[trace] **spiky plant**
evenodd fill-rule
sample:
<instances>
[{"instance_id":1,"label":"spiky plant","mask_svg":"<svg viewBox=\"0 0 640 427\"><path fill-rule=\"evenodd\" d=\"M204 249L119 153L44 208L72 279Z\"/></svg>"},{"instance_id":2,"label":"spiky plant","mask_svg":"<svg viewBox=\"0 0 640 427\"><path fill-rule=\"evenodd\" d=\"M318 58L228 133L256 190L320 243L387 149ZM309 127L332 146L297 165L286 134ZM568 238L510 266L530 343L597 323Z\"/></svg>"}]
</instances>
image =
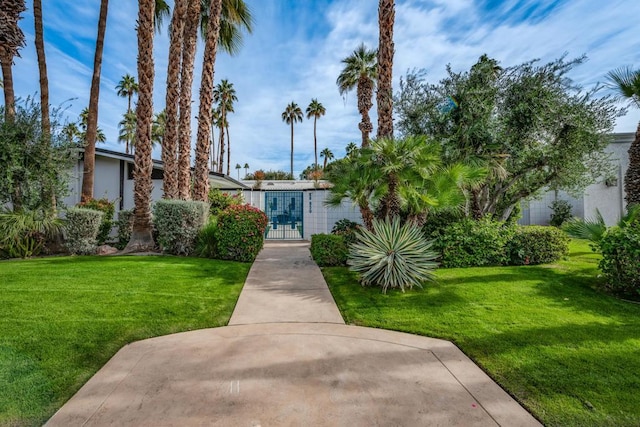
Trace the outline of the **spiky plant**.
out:
<instances>
[{"instance_id":1,"label":"spiky plant","mask_svg":"<svg viewBox=\"0 0 640 427\"><path fill-rule=\"evenodd\" d=\"M62 230L62 220L56 217L52 217L39 211L28 211L26 210L15 212L5 209L0 212L0 253L4 253L8 258L28 258L32 256L37 256L43 249L48 239L52 238Z\"/></svg>"},{"instance_id":2,"label":"spiky plant","mask_svg":"<svg viewBox=\"0 0 640 427\"><path fill-rule=\"evenodd\" d=\"M351 270L360 274L361 283L365 286L380 286L384 294L390 288L399 288L404 292L405 288L422 287L422 283L428 280L433 280L432 270L437 267L436 259L437 255L431 248L432 242L425 239L420 229L409 224L402 224L398 218L386 219L382 221L374 220L372 232L362 228L357 233L358 242L350 246L349 258L347 262Z\"/></svg>"},{"instance_id":3,"label":"spiky plant","mask_svg":"<svg viewBox=\"0 0 640 427\"><path fill-rule=\"evenodd\" d=\"M562 230L566 232L570 237L589 240L593 245L595 251L598 244L607 230L607 226L602 215L598 209L596 209L596 217L587 219L575 218L569 220L562 226ZM628 210L626 214L620 219L616 225L620 228L637 225L640 220L640 205L633 205Z\"/></svg>"}]
</instances>

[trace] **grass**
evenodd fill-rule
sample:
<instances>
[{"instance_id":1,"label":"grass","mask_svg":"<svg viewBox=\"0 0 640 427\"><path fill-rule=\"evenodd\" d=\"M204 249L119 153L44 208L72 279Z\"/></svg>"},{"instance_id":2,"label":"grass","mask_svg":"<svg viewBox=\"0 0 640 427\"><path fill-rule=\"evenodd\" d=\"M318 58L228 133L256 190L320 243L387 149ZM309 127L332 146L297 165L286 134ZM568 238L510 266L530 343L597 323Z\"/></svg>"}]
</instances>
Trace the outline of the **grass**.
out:
<instances>
[{"instance_id":1,"label":"grass","mask_svg":"<svg viewBox=\"0 0 640 427\"><path fill-rule=\"evenodd\" d=\"M41 425L123 346L132 341L189 330L227 325L251 264L193 258L131 256L127 257L70 257L7 261L0 262L0 425Z\"/></svg>"},{"instance_id":2,"label":"grass","mask_svg":"<svg viewBox=\"0 0 640 427\"><path fill-rule=\"evenodd\" d=\"M345 268L324 268L323 272L346 323L401 331L451 340L547 426L640 426L640 305L620 300L597 291L598 255L592 253L586 241L573 241L569 258L554 265L437 270L437 283L425 285L425 289L403 293L396 291L383 295L379 288L363 288L358 284L356 275Z\"/></svg>"}]
</instances>

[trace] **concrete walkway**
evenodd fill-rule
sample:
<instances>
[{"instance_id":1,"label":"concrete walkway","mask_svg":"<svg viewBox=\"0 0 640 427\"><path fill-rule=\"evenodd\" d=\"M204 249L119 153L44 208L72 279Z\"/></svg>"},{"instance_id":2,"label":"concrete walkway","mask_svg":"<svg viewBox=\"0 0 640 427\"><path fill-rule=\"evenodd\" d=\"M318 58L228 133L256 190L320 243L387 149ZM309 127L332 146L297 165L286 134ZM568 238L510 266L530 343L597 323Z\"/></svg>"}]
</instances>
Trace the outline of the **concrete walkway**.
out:
<instances>
[{"instance_id":1,"label":"concrete walkway","mask_svg":"<svg viewBox=\"0 0 640 427\"><path fill-rule=\"evenodd\" d=\"M317 266L310 259L307 243L267 243L252 268L231 319L230 326L183 333L136 342L123 348L65 405L48 421L47 426L210 426L482 426L537 426L538 422L450 342L389 331L345 325Z\"/></svg>"}]
</instances>

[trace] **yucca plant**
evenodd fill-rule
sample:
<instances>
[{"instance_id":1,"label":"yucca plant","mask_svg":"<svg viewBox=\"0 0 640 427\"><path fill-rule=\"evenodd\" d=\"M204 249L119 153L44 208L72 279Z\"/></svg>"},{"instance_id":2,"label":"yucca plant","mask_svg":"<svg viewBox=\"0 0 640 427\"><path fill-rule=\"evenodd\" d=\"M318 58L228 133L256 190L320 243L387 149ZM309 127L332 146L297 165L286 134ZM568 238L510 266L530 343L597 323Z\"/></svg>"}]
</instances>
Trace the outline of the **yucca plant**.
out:
<instances>
[{"instance_id":1,"label":"yucca plant","mask_svg":"<svg viewBox=\"0 0 640 427\"><path fill-rule=\"evenodd\" d=\"M372 232L362 227L357 233L358 242L350 246L349 258L347 262L351 270L360 274L361 283L365 286L380 286L384 294L390 288L399 288L404 292L406 287L410 289L414 286L422 287L422 283L428 280L433 280L432 270L438 266L434 261L438 256L431 248L431 242L426 240L419 228L409 224L402 225L398 218L390 219L381 220L374 220Z\"/></svg>"},{"instance_id":2,"label":"yucca plant","mask_svg":"<svg viewBox=\"0 0 640 427\"><path fill-rule=\"evenodd\" d=\"M61 232L62 228L62 220L56 217L52 217L39 211L22 211L16 212L9 210L4 210L0 212L0 251L6 256L10 258L26 258L39 255L43 249L48 239Z\"/></svg>"}]
</instances>

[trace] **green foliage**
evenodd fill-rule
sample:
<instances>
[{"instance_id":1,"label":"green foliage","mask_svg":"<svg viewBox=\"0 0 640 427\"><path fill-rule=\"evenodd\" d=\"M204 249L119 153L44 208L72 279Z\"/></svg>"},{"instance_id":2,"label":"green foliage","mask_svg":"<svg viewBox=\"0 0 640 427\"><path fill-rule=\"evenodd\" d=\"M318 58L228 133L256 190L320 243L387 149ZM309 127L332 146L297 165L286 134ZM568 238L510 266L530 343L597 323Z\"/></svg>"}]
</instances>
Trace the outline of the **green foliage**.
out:
<instances>
[{"instance_id":1,"label":"green foliage","mask_svg":"<svg viewBox=\"0 0 640 427\"><path fill-rule=\"evenodd\" d=\"M550 225L556 227L560 227L567 221L572 217L571 211L572 207L570 203L565 200L554 200L549 208L552 209L552 212L550 220Z\"/></svg>"},{"instance_id":2,"label":"green foliage","mask_svg":"<svg viewBox=\"0 0 640 427\"><path fill-rule=\"evenodd\" d=\"M310 251L313 259L320 267L342 266L346 266L348 253L348 248L344 235L338 234L313 234L311 240Z\"/></svg>"},{"instance_id":3,"label":"green foliage","mask_svg":"<svg viewBox=\"0 0 640 427\"><path fill-rule=\"evenodd\" d=\"M217 216L210 216L207 224L198 231L194 253L196 256L206 258L217 258L217 232L218 234L217 220Z\"/></svg>"},{"instance_id":4,"label":"green foliage","mask_svg":"<svg viewBox=\"0 0 640 427\"><path fill-rule=\"evenodd\" d=\"M209 206L207 202L163 199L156 202L153 212L154 216L154 224L158 231L158 242L164 252L175 255L188 255L193 252L197 235L200 229L207 221Z\"/></svg>"},{"instance_id":5,"label":"green foliage","mask_svg":"<svg viewBox=\"0 0 640 427\"><path fill-rule=\"evenodd\" d=\"M442 255L441 261L443 267L461 267L484 266L503 265L508 264L509 259L507 246L514 232L514 228L501 222L491 220L488 216L479 220L465 219L446 227L442 235L435 240L434 246Z\"/></svg>"},{"instance_id":6,"label":"green foliage","mask_svg":"<svg viewBox=\"0 0 640 427\"><path fill-rule=\"evenodd\" d=\"M132 232L133 224L133 210L121 210L118 214L118 220L116 221L117 233L117 240L116 247L121 250L125 248L129 241Z\"/></svg>"},{"instance_id":7,"label":"green foliage","mask_svg":"<svg viewBox=\"0 0 640 427\"><path fill-rule=\"evenodd\" d=\"M422 228L423 233L427 239L432 239L437 238L442 235L447 227L455 223L460 221L464 218L464 214L462 210L456 210L448 209L433 212L429 214Z\"/></svg>"},{"instance_id":8,"label":"green foliage","mask_svg":"<svg viewBox=\"0 0 640 427\"><path fill-rule=\"evenodd\" d=\"M230 193L223 192L216 188L212 188L209 192L208 198L210 205L210 214L216 216L228 207L232 205L239 205L244 203L242 192L232 195L228 194Z\"/></svg>"},{"instance_id":9,"label":"green foliage","mask_svg":"<svg viewBox=\"0 0 640 427\"><path fill-rule=\"evenodd\" d=\"M331 234L343 236L346 244L348 245L356 242L356 231L362 226L356 222L352 221L348 219L344 218L336 222L332 228Z\"/></svg>"},{"instance_id":10,"label":"green foliage","mask_svg":"<svg viewBox=\"0 0 640 427\"><path fill-rule=\"evenodd\" d=\"M619 227L612 227L607 231L599 242L599 247L603 257L599 264L599 268L605 276L607 289L614 293L640 298L640 226L636 224L635 226Z\"/></svg>"},{"instance_id":11,"label":"green foliage","mask_svg":"<svg viewBox=\"0 0 640 427\"><path fill-rule=\"evenodd\" d=\"M520 226L515 228L515 232L508 244L508 251L511 265L531 265L555 262L568 255L569 247L569 239L564 232L555 227L537 226Z\"/></svg>"},{"instance_id":12,"label":"green foliage","mask_svg":"<svg viewBox=\"0 0 640 427\"><path fill-rule=\"evenodd\" d=\"M253 262L263 246L264 242L264 233L268 223L268 219L265 213L260 210L249 205L231 205L218 216L217 254L222 259L232 260L244 262Z\"/></svg>"},{"instance_id":13,"label":"green foliage","mask_svg":"<svg viewBox=\"0 0 640 427\"><path fill-rule=\"evenodd\" d=\"M438 266L434 261L437 257L436 253L431 250L431 243L424 238L420 229L409 224L402 225L398 217L391 220L387 219L382 221L374 220L373 225L373 232L363 229L357 232L359 242L351 245L347 262L351 270L359 273L362 285L380 286L384 294L390 288L398 288L404 292L405 288L410 289L414 286L422 287L422 283L433 278L432 270Z\"/></svg>"},{"instance_id":14,"label":"green foliage","mask_svg":"<svg viewBox=\"0 0 640 427\"><path fill-rule=\"evenodd\" d=\"M259 181L264 180L295 180L291 173L279 170L277 171L271 170L267 171L257 170L256 172L247 174L245 179L250 180L255 180Z\"/></svg>"},{"instance_id":15,"label":"green foliage","mask_svg":"<svg viewBox=\"0 0 640 427\"><path fill-rule=\"evenodd\" d=\"M59 218L46 215L41 212L33 211L23 211L15 212L8 210L0 211L0 255L4 257L13 258L26 258L39 255L44 248L48 238L52 238L62 230L62 223Z\"/></svg>"},{"instance_id":16,"label":"green foliage","mask_svg":"<svg viewBox=\"0 0 640 427\"><path fill-rule=\"evenodd\" d=\"M104 244L108 239L113 226L113 219L115 211L115 201L110 202L106 197L101 199L93 199L86 202L82 202L76 206L79 207L96 210L103 212L104 214L97 238L98 245Z\"/></svg>"},{"instance_id":17,"label":"green foliage","mask_svg":"<svg viewBox=\"0 0 640 427\"><path fill-rule=\"evenodd\" d=\"M606 224L599 210L596 208L596 218L594 219L586 218L588 219L573 218L567 221L563 224L562 229L570 236L574 238L588 240L593 243L597 244L601 239L607 228Z\"/></svg>"},{"instance_id":18,"label":"green foliage","mask_svg":"<svg viewBox=\"0 0 640 427\"><path fill-rule=\"evenodd\" d=\"M72 207L67 210L65 227L66 235L65 245L71 254L87 255L95 253L97 246L97 238L104 214L103 212L91 209L76 207Z\"/></svg>"}]
</instances>

